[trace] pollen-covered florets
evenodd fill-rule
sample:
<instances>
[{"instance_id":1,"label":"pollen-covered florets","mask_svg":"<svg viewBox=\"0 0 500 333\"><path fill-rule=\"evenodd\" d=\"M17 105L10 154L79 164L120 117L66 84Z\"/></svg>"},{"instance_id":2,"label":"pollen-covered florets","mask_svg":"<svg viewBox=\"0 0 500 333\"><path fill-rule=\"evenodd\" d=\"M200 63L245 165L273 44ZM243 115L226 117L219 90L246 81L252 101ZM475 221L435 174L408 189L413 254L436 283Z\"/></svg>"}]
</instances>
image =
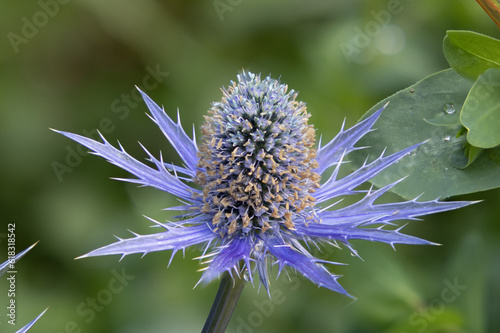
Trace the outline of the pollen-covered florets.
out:
<instances>
[{"instance_id":1,"label":"pollen-covered florets","mask_svg":"<svg viewBox=\"0 0 500 333\"><path fill-rule=\"evenodd\" d=\"M202 129L202 141L199 152L197 183L203 187L203 212L213 214L214 230L225 235L264 232L270 228L276 230L281 228L294 229L294 221L299 214L304 218L309 218L307 208L313 206L315 200L311 195L319 185L319 176L314 170L318 167L315 159L316 151L313 147L315 142L315 130L308 122L309 115L303 102L295 101L297 94L294 90L287 92L287 86L269 77L263 80L257 75L243 72L228 89L224 89L222 101L213 103Z\"/></svg>"}]
</instances>

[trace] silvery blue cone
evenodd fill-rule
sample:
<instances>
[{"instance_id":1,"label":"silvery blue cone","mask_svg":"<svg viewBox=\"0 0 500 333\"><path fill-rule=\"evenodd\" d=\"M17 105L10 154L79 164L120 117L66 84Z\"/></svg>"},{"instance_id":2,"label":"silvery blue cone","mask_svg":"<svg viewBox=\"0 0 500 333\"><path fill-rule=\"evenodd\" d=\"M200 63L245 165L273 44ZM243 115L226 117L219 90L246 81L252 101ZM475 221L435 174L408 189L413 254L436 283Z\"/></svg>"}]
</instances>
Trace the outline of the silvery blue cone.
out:
<instances>
[{"instance_id":1,"label":"silvery blue cone","mask_svg":"<svg viewBox=\"0 0 500 333\"><path fill-rule=\"evenodd\" d=\"M269 269L272 264L277 264L280 272L287 266L299 272L317 285L350 296L336 280L341 276L331 273L324 264L337 264L314 257L309 250L308 244L344 245L356 254L350 243L350 239L361 239L386 243L426 245L435 243L401 233L401 228L394 221L415 219L419 216L465 207L471 202L409 201L381 204L373 203L396 184L391 184L380 189L367 191L358 202L339 209L330 209L325 202L360 193L358 187L417 148L418 144L388 156L381 156L342 178L337 177L345 156L356 149L356 142L373 128L383 108L348 130L341 129L337 136L324 146L315 144L315 129L308 122L309 115L305 103L296 100L297 93L278 81L269 77L262 80L260 76L245 71L223 93L222 101L213 103L205 119L200 146L185 133L179 121L175 122L145 94L141 92L155 122L184 161L183 167L165 163L161 155L158 159L145 149L151 163L147 165L131 157L121 146L117 149L102 137L102 143L79 135L65 132L60 133L89 148L92 152L134 175L135 179L119 179L156 188L176 196L183 204L168 209L183 212L176 222L153 222L164 228L162 232L146 235L135 234L131 239L122 239L82 256L86 257L119 254L123 256L136 253L172 250L172 257L178 251L194 245L203 245L203 274L200 281L209 282L225 272L240 274L246 272L253 283L256 273L262 286L269 292ZM321 182L321 175L331 167L334 171L326 181Z\"/></svg>"}]
</instances>

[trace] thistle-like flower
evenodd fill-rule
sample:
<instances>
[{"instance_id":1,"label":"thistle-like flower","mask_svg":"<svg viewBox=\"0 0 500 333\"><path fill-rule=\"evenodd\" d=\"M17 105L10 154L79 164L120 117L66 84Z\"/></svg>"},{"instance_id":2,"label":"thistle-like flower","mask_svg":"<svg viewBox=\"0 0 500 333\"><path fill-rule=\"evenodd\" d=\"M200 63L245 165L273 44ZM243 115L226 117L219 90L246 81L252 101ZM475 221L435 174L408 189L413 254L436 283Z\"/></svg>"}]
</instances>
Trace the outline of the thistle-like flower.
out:
<instances>
[{"instance_id":1,"label":"thistle-like flower","mask_svg":"<svg viewBox=\"0 0 500 333\"><path fill-rule=\"evenodd\" d=\"M325 202L359 193L358 187L417 148L418 144L388 156L381 156L343 178L337 176L345 155L357 149L356 142L371 130L383 108L348 130L341 129L340 133L324 146L315 146L315 129L308 122L309 115L305 104L296 100L297 93L278 81L268 77L262 80L260 75L244 72L223 93L222 101L213 103L203 126L200 146L184 132L179 120L176 124L166 113L145 94L141 92L155 122L184 161L183 167L165 163L161 155L158 159L145 149L153 168L132 158L121 146L118 150L102 138L103 143L72 133L58 132L88 147L95 154L131 173L138 178L121 180L153 187L177 196L183 205L167 209L182 211L177 222L155 223L164 228L162 232L124 239L90 252L82 257L118 254L124 256L134 253L147 253L155 251L172 250L172 257L178 251L197 244L204 244L204 251L200 258L204 261L203 274L200 281L210 281L224 272L240 274L245 271L251 281L257 273L260 282L267 291L269 286L268 270L272 262L278 265L280 272L288 265L318 285L346 295L346 290L336 281L340 276L330 272L324 264L336 264L314 257L308 249L308 244L343 244L356 254L350 243L351 238L395 244L434 244L428 241L404 234L394 221L460 208L470 203L464 202L419 201L415 200L375 205L376 200L396 184L391 184L377 190L369 190L357 203L331 211ZM333 173L322 183L321 175L332 167Z\"/></svg>"}]
</instances>

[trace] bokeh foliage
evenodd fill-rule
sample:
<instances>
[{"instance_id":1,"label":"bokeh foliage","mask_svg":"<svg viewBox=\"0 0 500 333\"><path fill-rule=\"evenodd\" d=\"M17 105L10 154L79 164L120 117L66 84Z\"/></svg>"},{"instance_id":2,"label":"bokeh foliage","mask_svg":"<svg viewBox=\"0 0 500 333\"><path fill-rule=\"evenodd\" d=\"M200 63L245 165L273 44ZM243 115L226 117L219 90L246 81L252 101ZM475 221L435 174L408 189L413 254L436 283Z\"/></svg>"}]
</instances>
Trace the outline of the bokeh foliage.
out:
<instances>
[{"instance_id":1,"label":"bokeh foliage","mask_svg":"<svg viewBox=\"0 0 500 333\"><path fill-rule=\"evenodd\" d=\"M108 179L127 175L97 158L81 154L81 147L48 130L54 128L95 136L98 128L112 142L119 140L132 155L146 157L137 140L156 153L162 149L166 161L180 162L156 126L145 116L146 107L135 99L134 85L140 86L172 116L179 107L184 127L198 129L211 102L221 98L220 87L228 84L242 68L275 76L300 93L299 98L307 103L318 133L329 139L336 133L345 117L348 127L381 100L448 66L441 45L447 30L473 30L499 39L499 30L474 1L330 1L245 0L195 1L57 1L3 2L0 14L0 27L3 37L0 52L0 156L1 212L0 247L6 246L7 223L16 222L16 245L20 251L40 239L40 243L18 263L18 323L22 326L47 307L51 307L31 332L192 332L201 330L218 285L193 288L200 276L198 262L190 259L200 254L189 250L184 261L179 253L167 270L168 253L131 256L118 263L117 256L74 261L75 257L112 241L112 235L127 236L127 229L147 233L149 224L142 214L162 221L172 216L160 209L177 204L174 198L165 194ZM500 192L496 190L459 197L458 199L485 201L462 210L433 216L406 226L408 233L445 245L440 247L399 246L397 253L384 244L354 243L364 261L351 257L348 250L325 250L324 259L350 263L345 267L331 267L345 276L340 281L358 300L351 304L349 299L322 289L291 273L291 282L281 277L270 286L278 292L270 307L266 293L246 286L228 331L245 332L243 321L255 332L499 332L500 267L498 239L500 235ZM120 292L111 293L110 282L123 268L132 278ZM7 302L6 281L0 281L0 303ZM454 294L443 291L456 281L465 288ZM0 312L0 331L15 331L6 325L4 313ZM91 317L89 300L101 300ZM25 39L13 45L13 33ZM220 2L230 7L221 13ZM351 45L348 52L340 46Z\"/></svg>"}]
</instances>

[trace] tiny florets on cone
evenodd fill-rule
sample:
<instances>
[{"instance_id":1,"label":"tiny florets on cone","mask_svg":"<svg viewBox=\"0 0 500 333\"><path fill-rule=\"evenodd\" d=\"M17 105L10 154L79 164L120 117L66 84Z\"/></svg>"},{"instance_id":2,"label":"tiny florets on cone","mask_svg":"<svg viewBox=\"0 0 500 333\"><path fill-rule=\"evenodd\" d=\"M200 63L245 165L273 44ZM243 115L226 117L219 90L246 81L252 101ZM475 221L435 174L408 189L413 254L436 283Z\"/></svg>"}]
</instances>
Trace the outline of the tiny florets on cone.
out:
<instances>
[{"instance_id":1,"label":"tiny florets on cone","mask_svg":"<svg viewBox=\"0 0 500 333\"><path fill-rule=\"evenodd\" d=\"M294 220L297 214L305 214L304 210L314 205L315 198L311 196L319 186L319 175L314 171L317 167L315 145L315 130L308 122L309 115L303 102L296 101L297 93L292 90L287 93L287 86L269 77L261 80L260 76L244 72L228 89L224 90L222 100L213 104L202 128L202 142L199 148L199 159L197 177L197 183L203 187L203 212L212 213L215 230L225 235L267 232L269 228L276 230L283 228L294 229Z\"/></svg>"}]
</instances>

